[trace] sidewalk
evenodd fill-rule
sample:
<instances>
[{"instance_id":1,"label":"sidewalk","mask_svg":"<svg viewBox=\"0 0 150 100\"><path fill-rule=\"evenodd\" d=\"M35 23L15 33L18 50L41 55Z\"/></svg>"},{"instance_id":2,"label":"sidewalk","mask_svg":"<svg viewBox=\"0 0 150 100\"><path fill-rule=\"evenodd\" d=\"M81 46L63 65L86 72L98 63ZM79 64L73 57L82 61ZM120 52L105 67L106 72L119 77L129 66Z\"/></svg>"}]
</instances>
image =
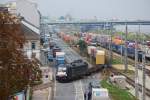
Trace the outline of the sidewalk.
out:
<instances>
[{"instance_id":1,"label":"sidewalk","mask_svg":"<svg viewBox=\"0 0 150 100\"><path fill-rule=\"evenodd\" d=\"M120 70L124 70L125 66L124 68L124 65L115 64L117 65L113 65L113 68ZM138 72L139 80L139 84L143 85L142 84L142 81L143 83L142 78L142 70L139 69ZM150 78L147 74L146 76L146 88L150 89L150 84L149 86L150 82ZM127 86L131 89L128 91L134 95L135 95L135 88L128 84ZM128 69L132 71L135 71L135 67L131 66L133 65L128 65ZM142 96L141 91L139 94L140 100L141 100ZM134 80L134 72L133 75L129 76L130 77ZM150 100L150 97L146 96L146 100ZM146 67L148 67L147 65Z\"/></svg>"},{"instance_id":2,"label":"sidewalk","mask_svg":"<svg viewBox=\"0 0 150 100\"><path fill-rule=\"evenodd\" d=\"M47 66L43 66L42 68L41 66L42 74L42 79L43 83L41 85L37 86L39 88L34 87L37 89L33 89L33 91L32 100L51 100L51 95L52 87L51 83L52 85L52 68L51 68Z\"/></svg>"}]
</instances>

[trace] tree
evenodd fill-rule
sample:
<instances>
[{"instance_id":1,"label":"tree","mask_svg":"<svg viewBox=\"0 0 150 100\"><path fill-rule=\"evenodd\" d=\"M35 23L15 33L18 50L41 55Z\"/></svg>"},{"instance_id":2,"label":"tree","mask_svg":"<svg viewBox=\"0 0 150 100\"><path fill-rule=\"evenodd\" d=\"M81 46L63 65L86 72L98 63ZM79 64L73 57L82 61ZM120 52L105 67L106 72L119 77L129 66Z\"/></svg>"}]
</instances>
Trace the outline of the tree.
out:
<instances>
[{"instance_id":1,"label":"tree","mask_svg":"<svg viewBox=\"0 0 150 100\"><path fill-rule=\"evenodd\" d=\"M38 74L34 72L36 68L38 69L37 64L32 62L36 62L35 61L31 61L26 58L23 54L22 48L21 48L25 41L25 39L21 30L21 26L20 21L17 17L12 15L7 12L0 12L0 100L8 100L8 97L13 94L19 92L23 90L27 87L28 84L32 83L37 75ZM41 72L38 70L36 70L39 74Z\"/></svg>"},{"instance_id":2,"label":"tree","mask_svg":"<svg viewBox=\"0 0 150 100\"><path fill-rule=\"evenodd\" d=\"M86 52L87 46L87 45L85 41L80 39L78 43L81 53L82 54L85 50Z\"/></svg>"}]
</instances>

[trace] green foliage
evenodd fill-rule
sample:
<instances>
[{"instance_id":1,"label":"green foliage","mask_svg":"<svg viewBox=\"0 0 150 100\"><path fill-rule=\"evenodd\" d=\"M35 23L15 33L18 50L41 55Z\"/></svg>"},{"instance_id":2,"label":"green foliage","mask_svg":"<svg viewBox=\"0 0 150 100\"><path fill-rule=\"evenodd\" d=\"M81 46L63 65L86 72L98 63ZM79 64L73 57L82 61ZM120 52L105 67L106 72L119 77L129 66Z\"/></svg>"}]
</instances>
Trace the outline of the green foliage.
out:
<instances>
[{"instance_id":1,"label":"green foliage","mask_svg":"<svg viewBox=\"0 0 150 100\"><path fill-rule=\"evenodd\" d=\"M143 36L143 33L139 34L137 32L137 39L138 41L142 41L144 39L145 40L149 40L149 38L150 36L146 34ZM127 40L135 40L136 38L136 33L130 32L127 34ZM117 32L113 35L116 36L116 35L121 36L122 34L124 40L125 38L125 33L120 31L118 32Z\"/></svg>"},{"instance_id":2,"label":"green foliage","mask_svg":"<svg viewBox=\"0 0 150 100\"><path fill-rule=\"evenodd\" d=\"M103 88L107 88L109 92L109 93L113 100L136 100L136 98L130 93L126 90L118 88L118 87L113 85L109 83L105 80L103 80L101 81L101 85Z\"/></svg>"},{"instance_id":3,"label":"green foliage","mask_svg":"<svg viewBox=\"0 0 150 100\"><path fill-rule=\"evenodd\" d=\"M113 64L122 64L122 63L121 59L117 58L119 59L113 58L112 63Z\"/></svg>"},{"instance_id":4,"label":"green foliage","mask_svg":"<svg viewBox=\"0 0 150 100\"><path fill-rule=\"evenodd\" d=\"M85 51L87 49L87 45L85 41L83 40L78 40L80 41L76 44L78 44L81 51Z\"/></svg>"},{"instance_id":5,"label":"green foliage","mask_svg":"<svg viewBox=\"0 0 150 100\"><path fill-rule=\"evenodd\" d=\"M9 96L22 91L23 90L27 88L27 85L33 83L35 79L39 80L41 76L41 73L38 65L36 61L27 59L28 58L24 56L24 53L21 47L25 42L24 34L22 31L21 25L20 23L20 19L11 15L12 14L0 12L0 100L7 100Z\"/></svg>"}]
</instances>

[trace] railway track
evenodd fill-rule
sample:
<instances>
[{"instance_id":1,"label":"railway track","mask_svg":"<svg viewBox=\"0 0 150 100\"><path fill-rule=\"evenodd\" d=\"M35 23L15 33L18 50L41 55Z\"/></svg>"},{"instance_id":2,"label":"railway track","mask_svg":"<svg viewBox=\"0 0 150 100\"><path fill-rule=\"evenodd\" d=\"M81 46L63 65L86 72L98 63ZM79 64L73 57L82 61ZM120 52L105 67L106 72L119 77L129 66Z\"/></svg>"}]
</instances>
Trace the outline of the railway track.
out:
<instances>
[{"instance_id":1,"label":"railway track","mask_svg":"<svg viewBox=\"0 0 150 100\"><path fill-rule=\"evenodd\" d=\"M133 87L135 87L135 83L134 79L132 79L126 75L116 70L116 69L111 68L110 67L109 72L115 73L113 74L119 75L117 74L125 76L126 78L127 83L128 83ZM94 66L92 68L94 69L89 69L89 72L90 74L98 72L102 70L102 68L92 65ZM150 89L146 88L145 87L146 94L149 98L150 96ZM130 65L132 62L132 66L134 66L134 60L130 59L129 60ZM139 84L139 91L142 92L142 86L143 85ZM121 55L120 57L119 54L116 54L113 56L120 59ZM148 73L150 77L150 70L146 69L145 68L147 75ZM143 68L139 67L140 70L143 70L141 69Z\"/></svg>"},{"instance_id":2,"label":"railway track","mask_svg":"<svg viewBox=\"0 0 150 100\"><path fill-rule=\"evenodd\" d=\"M134 68L135 66L135 61L132 59L128 57L127 61L128 63L129 64L133 66ZM117 59L121 59L121 55L115 52L113 52L113 57ZM145 69L146 73L150 78L150 70L146 68ZM106 50L107 54L108 57L108 54L109 50L105 49L106 48L100 47ZM142 67L139 66L138 69L141 70L142 70ZM142 63L140 62L137 63L140 65L142 65ZM149 65L148 62L145 66Z\"/></svg>"},{"instance_id":3,"label":"railway track","mask_svg":"<svg viewBox=\"0 0 150 100\"><path fill-rule=\"evenodd\" d=\"M146 68L145 69L146 75L148 75L150 78L150 70ZM135 67L135 65L133 61L131 61L133 62L129 64L134 67ZM139 64L138 69L142 71L142 68ZM119 58L121 57L115 56L113 57L118 58Z\"/></svg>"},{"instance_id":4,"label":"railway track","mask_svg":"<svg viewBox=\"0 0 150 100\"><path fill-rule=\"evenodd\" d=\"M116 69L111 68L109 69L110 71L111 72L118 75L119 74L125 76L126 78L127 84L128 82L131 86L135 87L135 81L126 75L116 70ZM92 65L92 69L89 69L89 70L88 74L97 73L95 72L100 72L102 70L102 66L101 68L94 65ZM113 57L118 58L120 59L121 57L122 56L114 52L113 53ZM146 88L145 87L146 93L146 95L150 97L150 89ZM128 63L132 64L133 65L134 64L134 60L130 58L128 58ZM140 93L142 90L142 86L143 85L139 84L139 89ZM150 76L150 70L146 69L145 69L147 74ZM105 49L108 53L108 50L104 48L102 49ZM140 70L142 69L140 68L139 68Z\"/></svg>"},{"instance_id":5,"label":"railway track","mask_svg":"<svg viewBox=\"0 0 150 100\"><path fill-rule=\"evenodd\" d=\"M127 84L128 82L131 86L135 87L135 83L134 80L133 80L126 75L116 70L117 69L110 68L109 70L113 73L119 75L117 74L122 75L126 77ZM145 90L147 96L149 96L150 98L150 89L146 88L145 87L146 92ZM139 84L139 91L142 92L142 86L143 85Z\"/></svg>"}]
</instances>

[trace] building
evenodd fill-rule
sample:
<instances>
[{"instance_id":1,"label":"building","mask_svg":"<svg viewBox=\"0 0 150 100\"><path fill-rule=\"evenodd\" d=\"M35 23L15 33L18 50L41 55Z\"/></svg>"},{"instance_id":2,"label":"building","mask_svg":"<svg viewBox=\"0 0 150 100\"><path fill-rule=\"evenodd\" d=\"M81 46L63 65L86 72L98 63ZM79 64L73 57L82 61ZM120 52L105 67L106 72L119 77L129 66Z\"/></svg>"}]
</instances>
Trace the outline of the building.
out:
<instances>
[{"instance_id":1,"label":"building","mask_svg":"<svg viewBox=\"0 0 150 100\"><path fill-rule=\"evenodd\" d=\"M26 40L24 45L23 48L24 54L30 59L33 57L31 56L35 56L35 58L37 58L40 62L40 38L39 29L31 24L25 20L22 20L21 23L22 30L25 37L25 41Z\"/></svg>"},{"instance_id":2,"label":"building","mask_svg":"<svg viewBox=\"0 0 150 100\"><path fill-rule=\"evenodd\" d=\"M23 33L25 37L26 42L25 43L23 46L23 50L25 55L30 59L34 56L40 61L40 17L41 15L37 8L37 4L28 0L14 0L16 1L11 1L4 5L9 8L8 9L9 13L14 14L12 15L20 16L22 18L21 25Z\"/></svg>"},{"instance_id":3,"label":"building","mask_svg":"<svg viewBox=\"0 0 150 100\"><path fill-rule=\"evenodd\" d=\"M18 16L16 17L21 18L21 25L23 33L24 37L25 35L25 40L26 40L24 45L23 46L23 50L25 55L30 59L34 56L36 58L40 61L41 61L40 56L41 55L40 48L40 19L41 15L37 8L37 4L28 0L14 0L16 1L11 1L5 4L5 7L7 7L10 14L11 13L13 15Z\"/></svg>"},{"instance_id":4,"label":"building","mask_svg":"<svg viewBox=\"0 0 150 100\"><path fill-rule=\"evenodd\" d=\"M6 5L0 4L0 12L8 12L8 7L4 6Z\"/></svg>"},{"instance_id":5,"label":"building","mask_svg":"<svg viewBox=\"0 0 150 100\"><path fill-rule=\"evenodd\" d=\"M13 14L16 14L18 17L18 15L24 17L24 19L31 23L35 26L39 28L40 26L40 14L37 8L37 4L28 0L17 0L15 1L11 1L6 4L6 8L7 6L9 8L9 12Z\"/></svg>"}]
</instances>

